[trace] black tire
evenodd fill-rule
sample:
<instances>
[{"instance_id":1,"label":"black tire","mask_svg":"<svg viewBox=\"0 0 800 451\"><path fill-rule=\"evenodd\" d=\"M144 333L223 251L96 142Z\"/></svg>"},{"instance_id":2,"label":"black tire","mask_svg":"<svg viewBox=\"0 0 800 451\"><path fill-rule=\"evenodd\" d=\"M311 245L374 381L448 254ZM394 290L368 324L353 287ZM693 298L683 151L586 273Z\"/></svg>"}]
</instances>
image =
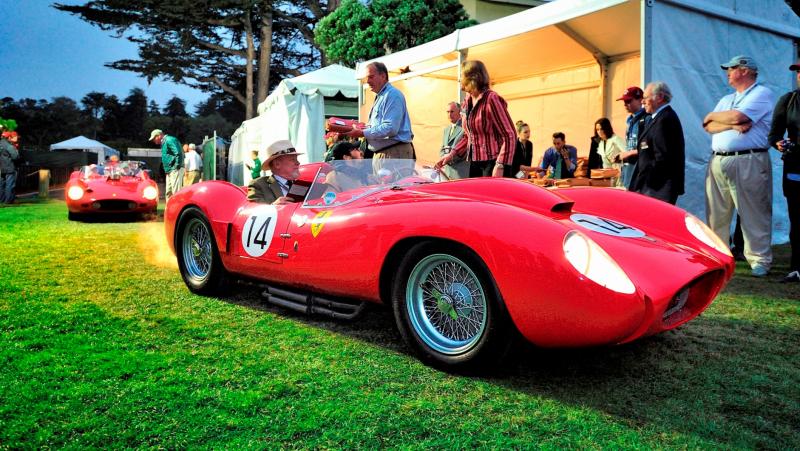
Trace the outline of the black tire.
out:
<instances>
[{"instance_id":1,"label":"black tire","mask_svg":"<svg viewBox=\"0 0 800 451\"><path fill-rule=\"evenodd\" d=\"M180 272L183 279L188 288L194 293L202 295L212 295L221 293L228 283L229 276L222 263L213 233L206 217L200 210L194 207L190 207L180 214L175 233L174 243Z\"/></svg>"},{"instance_id":2,"label":"black tire","mask_svg":"<svg viewBox=\"0 0 800 451\"><path fill-rule=\"evenodd\" d=\"M392 284L392 305L396 323L402 338L420 360L434 367L459 373L482 373L494 368L505 359L516 338L515 327L500 300L500 295L484 263L471 251L456 245L425 242L413 246L401 261L398 273Z\"/></svg>"},{"instance_id":3,"label":"black tire","mask_svg":"<svg viewBox=\"0 0 800 451\"><path fill-rule=\"evenodd\" d=\"M68 220L71 221L77 221L82 220L82 216L78 213L74 213L70 211L68 211Z\"/></svg>"}]
</instances>

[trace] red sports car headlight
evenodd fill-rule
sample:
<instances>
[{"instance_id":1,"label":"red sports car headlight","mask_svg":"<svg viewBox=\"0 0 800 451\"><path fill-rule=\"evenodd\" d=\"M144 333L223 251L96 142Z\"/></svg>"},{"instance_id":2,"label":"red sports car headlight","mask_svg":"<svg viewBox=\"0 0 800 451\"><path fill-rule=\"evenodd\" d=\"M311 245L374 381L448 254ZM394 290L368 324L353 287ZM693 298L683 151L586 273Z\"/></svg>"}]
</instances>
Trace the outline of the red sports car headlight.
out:
<instances>
[{"instance_id":1,"label":"red sports car headlight","mask_svg":"<svg viewBox=\"0 0 800 451\"><path fill-rule=\"evenodd\" d=\"M68 197L72 200L78 200L82 198L84 194L84 190L79 186L71 186L68 191L67 193Z\"/></svg>"},{"instance_id":2,"label":"red sports car headlight","mask_svg":"<svg viewBox=\"0 0 800 451\"><path fill-rule=\"evenodd\" d=\"M685 220L686 226L689 232L696 238L707 245L728 256L733 256L728 246L719 238L715 232L710 229L707 225L694 216L687 213Z\"/></svg>"},{"instance_id":3,"label":"red sports car headlight","mask_svg":"<svg viewBox=\"0 0 800 451\"><path fill-rule=\"evenodd\" d=\"M158 191L156 187L152 186L147 186L143 191L142 195L145 199L149 200L153 200L157 198L158 196Z\"/></svg>"},{"instance_id":4,"label":"red sports car headlight","mask_svg":"<svg viewBox=\"0 0 800 451\"><path fill-rule=\"evenodd\" d=\"M563 245L564 255L576 270L591 280L613 291L625 294L634 294L635 286L627 275L622 269L601 247L588 237L577 231L570 231L565 237Z\"/></svg>"}]
</instances>

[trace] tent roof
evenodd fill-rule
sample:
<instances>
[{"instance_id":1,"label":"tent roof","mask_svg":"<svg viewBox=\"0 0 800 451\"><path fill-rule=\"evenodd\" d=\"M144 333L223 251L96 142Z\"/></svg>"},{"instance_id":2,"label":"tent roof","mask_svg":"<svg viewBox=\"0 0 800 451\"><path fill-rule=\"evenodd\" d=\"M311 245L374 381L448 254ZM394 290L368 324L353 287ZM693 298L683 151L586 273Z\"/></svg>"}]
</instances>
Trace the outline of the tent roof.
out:
<instances>
[{"instance_id":1,"label":"tent roof","mask_svg":"<svg viewBox=\"0 0 800 451\"><path fill-rule=\"evenodd\" d=\"M456 31L434 41L358 64L355 75L360 79L366 78L366 66L373 61L382 61L393 74L411 72L406 77L434 72L438 77L457 79L458 52L463 51L468 59L481 60L490 65L493 83L502 82L533 74L547 73L641 52L641 2L637 0L556 0L546 4L495 20ZM698 10L772 32L800 38L800 20L783 1L772 1L774 7L766 8L759 2L738 2L734 0L722 0L712 3L707 0L661 0L681 8Z\"/></svg>"},{"instance_id":2,"label":"tent roof","mask_svg":"<svg viewBox=\"0 0 800 451\"><path fill-rule=\"evenodd\" d=\"M297 89L303 92L318 90L323 96L332 97L340 93L346 97L351 98L358 98L358 83L356 79L354 70L337 64L333 64L311 72L289 79L284 79L281 83L286 85L290 90Z\"/></svg>"},{"instance_id":3,"label":"tent roof","mask_svg":"<svg viewBox=\"0 0 800 451\"><path fill-rule=\"evenodd\" d=\"M100 142L82 136L78 136L67 140L50 145L50 150L80 149L95 150L101 150L111 151L114 153L118 153L116 150Z\"/></svg>"}]
</instances>

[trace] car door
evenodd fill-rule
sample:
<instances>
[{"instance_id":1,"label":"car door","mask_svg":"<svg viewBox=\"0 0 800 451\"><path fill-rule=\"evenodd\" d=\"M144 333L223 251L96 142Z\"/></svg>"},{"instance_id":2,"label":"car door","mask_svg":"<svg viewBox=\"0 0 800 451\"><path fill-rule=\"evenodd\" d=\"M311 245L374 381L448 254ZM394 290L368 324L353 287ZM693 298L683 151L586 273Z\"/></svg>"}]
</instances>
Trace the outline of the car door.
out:
<instances>
[{"instance_id":1,"label":"car door","mask_svg":"<svg viewBox=\"0 0 800 451\"><path fill-rule=\"evenodd\" d=\"M281 265L287 256L284 249L286 238L286 230L298 205L294 203L279 205L264 204L252 202L248 202L238 213L233 224L230 238L232 253L238 257L238 263L244 273L251 274L258 277L262 277L266 274L272 278L278 274L274 265Z\"/></svg>"}]
</instances>

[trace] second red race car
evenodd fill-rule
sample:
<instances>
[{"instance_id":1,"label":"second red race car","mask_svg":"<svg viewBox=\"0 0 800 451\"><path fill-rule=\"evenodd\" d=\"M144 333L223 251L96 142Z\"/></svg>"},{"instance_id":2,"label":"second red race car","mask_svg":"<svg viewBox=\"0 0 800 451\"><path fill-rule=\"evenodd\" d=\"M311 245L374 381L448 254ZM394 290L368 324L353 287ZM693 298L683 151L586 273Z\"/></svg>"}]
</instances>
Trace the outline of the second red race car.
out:
<instances>
[{"instance_id":1,"label":"second red race car","mask_svg":"<svg viewBox=\"0 0 800 451\"><path fill-rule=\"evenodd\" d=\"M151 179L142 162L136 161L120 161L105 165L90 165L73 172L65 187L65 197L68 210L68 216L70 220L82 219L90 215L107 214L138 214L142 216L156 213L159 194L156 182Z\"/></svg>"}]
</instances>

